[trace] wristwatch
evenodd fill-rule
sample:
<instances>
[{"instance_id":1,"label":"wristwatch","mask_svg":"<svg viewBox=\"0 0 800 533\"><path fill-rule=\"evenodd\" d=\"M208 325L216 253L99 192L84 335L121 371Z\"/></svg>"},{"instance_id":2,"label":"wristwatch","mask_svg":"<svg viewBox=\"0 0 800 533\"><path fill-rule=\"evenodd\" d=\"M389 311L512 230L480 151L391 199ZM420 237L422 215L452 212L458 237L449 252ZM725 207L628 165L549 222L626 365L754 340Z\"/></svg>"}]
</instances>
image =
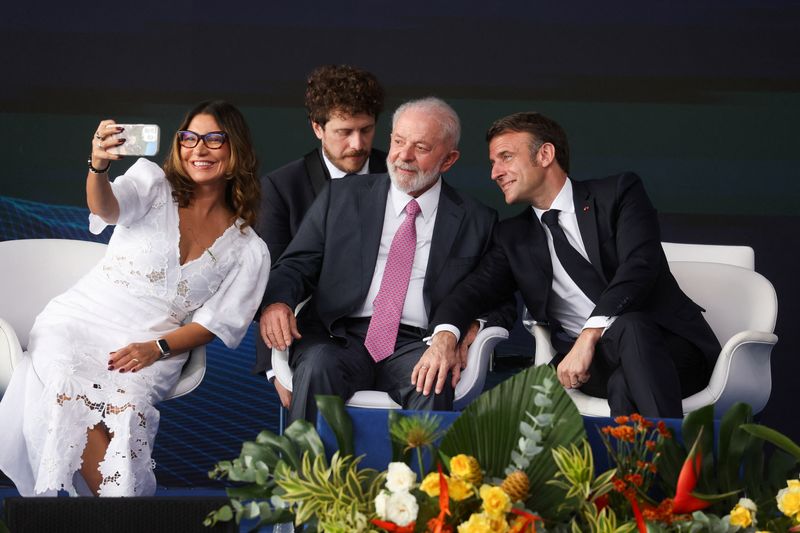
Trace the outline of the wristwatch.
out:
<instances>
[{"instance_id":1,"label":"wristwatch","mask_svg":"<svg viewBox=\"0 0 800 533\"><path fill-rule=\"evenodd\" d=\"M170 347L166 340L162 338L155 341L160 352L162 356L158 359L164 359L171 356L172 354Z\"/></svg>"}]
</instances>

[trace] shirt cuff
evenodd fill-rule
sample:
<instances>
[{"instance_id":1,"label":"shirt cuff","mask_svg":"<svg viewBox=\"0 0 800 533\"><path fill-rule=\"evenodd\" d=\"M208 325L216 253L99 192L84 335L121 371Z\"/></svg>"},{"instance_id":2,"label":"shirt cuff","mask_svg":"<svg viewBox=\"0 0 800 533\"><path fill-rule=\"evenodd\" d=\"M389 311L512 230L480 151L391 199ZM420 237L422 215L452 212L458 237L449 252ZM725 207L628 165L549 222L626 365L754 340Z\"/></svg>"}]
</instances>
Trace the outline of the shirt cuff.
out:
<instances>
[{"instance_id":1,"label":"shirt cuff","mask_svg":"<svg viewBox=\"0 0 800 533\"><path fill-rule=\"evenodd\" d=\"M603 328L603 331L601 335L613 324L617 317L615 316L611 317L603 316L592 316L586 322L582 329L593 328Z\"/></svg>"},{"instance_id":2,"label":"shirt cuff","mask_svg":"<svg viewBox=\"0 0 800 533\"><path fill-rule=\"evenodd\" d=\"M266 377L271 383L275 377L275 373L274 370L270 369L265 372Z\"/></svg>"},{"instance_id":3,"label":"shirt cuff","mask_svg":"<svg viewBox=\"0 0 800 533\"><path fill-rule=\"evenodd\" d=\"M442 331L447 331L455 335L457 344L460 339L460 330L456 327L452 325L448 324L441 324L436 326L434 330L432 335L423 339L423 341L430 345L433 336Z\"/></svg>"}]
</instances>

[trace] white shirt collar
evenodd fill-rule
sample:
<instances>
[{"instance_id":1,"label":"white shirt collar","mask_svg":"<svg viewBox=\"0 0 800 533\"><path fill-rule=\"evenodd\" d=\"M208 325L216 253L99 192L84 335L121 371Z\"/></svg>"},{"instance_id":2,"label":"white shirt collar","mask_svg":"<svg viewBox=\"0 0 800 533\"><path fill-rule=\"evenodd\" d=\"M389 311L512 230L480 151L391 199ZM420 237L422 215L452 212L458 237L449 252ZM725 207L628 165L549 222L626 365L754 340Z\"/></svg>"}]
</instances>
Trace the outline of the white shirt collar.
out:
<instances>
[{"instance_id":1,"label":"white shirt collar","mask_svg":"<svg viewBox=\"0 0 800 533\"><path fill-rule=\"evenodd\" d=\"M331 179L336 179L341 178L347 175L348 173L336 167L328 158L324 151L320 146L320 151L322 155L323 159ZM359 171L353 174L361 175L368 174L369 168L369 156L363 166Z\"/></svg>"},{"instance_id":2,"label":"white shirt collar","mask_svg":"<svg viewBox=\"0 0 800 533\"><path fill-rule=\"evenodd\" d=\"M548 210L543 210L532 206L537 218L541 221L542 214L550 209L557 209L563 213L575 213L573 195L573 187L569 178L567 177L564 184Z\"/></svg>"},{"instance_id":3,"label":"white shirt collar","mask_svg":"<svg viewBox=\"0 0 800 533\"><path fill-rule=\"evenodd\" d=\"M414 198L408 194L401 191L392 183L389 192L390 202L395 216L399 216L403 213L406 206L412 199L416 200L421 210L421 216L426 220L436 212L438 206L442 180L440 176L432 187L417 198Z\"/></svg>"}]
</instances>

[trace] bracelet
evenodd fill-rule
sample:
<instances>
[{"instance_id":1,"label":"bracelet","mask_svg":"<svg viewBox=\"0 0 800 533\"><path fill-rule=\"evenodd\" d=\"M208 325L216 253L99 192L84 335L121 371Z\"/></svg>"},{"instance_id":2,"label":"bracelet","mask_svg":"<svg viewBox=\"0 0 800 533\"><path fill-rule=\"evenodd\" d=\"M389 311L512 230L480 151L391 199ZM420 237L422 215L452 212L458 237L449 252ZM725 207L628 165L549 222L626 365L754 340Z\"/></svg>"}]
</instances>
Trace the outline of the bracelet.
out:
<instances>
[{"instance_id":1,"label":"bracelet","mask_svg":"<svg viewBox=\"0 0 800 533\"><path fill-rule=\"evenodd\" d=\"M90 156L87 162L88 164L89 173L90 172L94 174L103 174L107 173L110 167L110 161L105 169L96 169L92 164L92 160Z\"/></svg>"}]
</instances>

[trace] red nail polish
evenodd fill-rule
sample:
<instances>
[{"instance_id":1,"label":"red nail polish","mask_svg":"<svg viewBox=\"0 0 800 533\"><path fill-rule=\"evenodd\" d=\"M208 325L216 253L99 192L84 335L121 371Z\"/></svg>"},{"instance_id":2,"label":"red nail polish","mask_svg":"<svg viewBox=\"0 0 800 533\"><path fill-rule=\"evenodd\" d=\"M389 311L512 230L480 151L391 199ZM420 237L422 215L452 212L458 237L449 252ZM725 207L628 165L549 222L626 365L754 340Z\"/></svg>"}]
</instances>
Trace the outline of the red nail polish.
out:
<instances>
[{"instance_id":1,"label":"red nail polish","mask_svg":"<svg viewBox=\"0 0 800 533\"><path fill-rule=\"evenodd\" d=\"M121 368L119 372L121 373L124 373L125 371L124 367L122 370Z\"/></svg>"}]
</instances>

